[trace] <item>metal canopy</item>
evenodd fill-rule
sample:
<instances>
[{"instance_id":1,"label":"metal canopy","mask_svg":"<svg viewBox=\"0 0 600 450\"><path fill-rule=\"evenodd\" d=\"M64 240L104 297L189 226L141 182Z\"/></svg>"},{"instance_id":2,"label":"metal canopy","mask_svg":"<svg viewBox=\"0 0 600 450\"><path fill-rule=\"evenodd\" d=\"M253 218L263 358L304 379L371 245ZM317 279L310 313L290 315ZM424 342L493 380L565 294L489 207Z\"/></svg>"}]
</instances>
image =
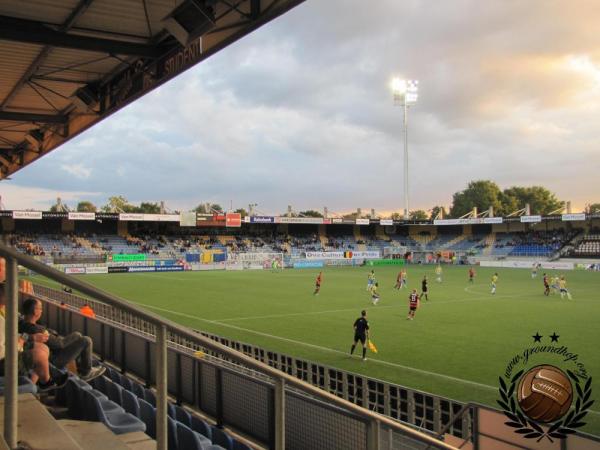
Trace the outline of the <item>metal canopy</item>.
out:
<instances>
[{"instance_id":1,"label":"metal canopy","mask_svg":"<svg viewBox=\"0 0 600 450\"><path fill-rule=\"evenodd\" d=\"M293 8L305 0L128 0L19 0L1 0L0 5L0 180L7 177L116 111L259 27ZM202 29L201 35L190 34L185 46L181 44L181 35L174 32L164 19L186 8L185 2L214 13L210 26ZM181 29L185 31L195 27L186 16Z\"/></svg>"}]
</instances>

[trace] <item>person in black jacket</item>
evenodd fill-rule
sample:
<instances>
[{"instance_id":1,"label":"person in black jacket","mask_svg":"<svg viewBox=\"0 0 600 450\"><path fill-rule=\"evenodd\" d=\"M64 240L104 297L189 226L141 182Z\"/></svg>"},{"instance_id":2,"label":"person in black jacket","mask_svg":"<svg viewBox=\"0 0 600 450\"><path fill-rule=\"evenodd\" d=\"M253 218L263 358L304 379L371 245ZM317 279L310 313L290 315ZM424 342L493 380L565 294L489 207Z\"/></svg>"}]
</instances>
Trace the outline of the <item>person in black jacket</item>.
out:
<instances>
[{"instance_id":1,"label":"person in black jacket","mask_svg":"<svg viewBox=\"0 0 600 450\"><path fill-rule=\"evenodd\" d=\"M367 314L366 310L361 310L361 316L354 323L354 340L352 345L350 354L352 355L355 349L358 342L360 341L362 345L362 361L366 360L366 350L367 342L369 334L369 325L367 319Z\"/></svg>"}]
</instances>

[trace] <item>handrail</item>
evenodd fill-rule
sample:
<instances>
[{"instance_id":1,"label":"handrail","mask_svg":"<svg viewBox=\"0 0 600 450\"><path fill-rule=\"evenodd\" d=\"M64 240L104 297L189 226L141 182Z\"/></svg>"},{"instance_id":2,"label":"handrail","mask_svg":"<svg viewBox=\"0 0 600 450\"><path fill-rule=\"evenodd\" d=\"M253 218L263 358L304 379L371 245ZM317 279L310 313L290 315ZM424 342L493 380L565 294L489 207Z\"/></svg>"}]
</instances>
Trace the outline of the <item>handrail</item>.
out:
<instances>
[{"instance_id":1,"label":"handrail","mask_svg":"<svg viewBox=\"0 0 600 450\"><path fill-rule=\"evenodd\" d=\"M122 299L117 296L100 290L91 284L65 274L36 260L32 257L18 252L19 251L0 243L0 256L10 259L14 259L27 268L85 294L138 316L158 327L165 327L167 332L174 332L188 339L199 343L206 348L219 353L234 361L247 366L276 380L280 380L304 392L322 398L344 409L352 411L367 421L381 423L404 435L438 448L451 450L455 448L426 434L419 432L408 426L397 422L389 418L364 408L296 378L290 375L194 332L174 322L147 311Z\"/></svg>"}]
</instances>

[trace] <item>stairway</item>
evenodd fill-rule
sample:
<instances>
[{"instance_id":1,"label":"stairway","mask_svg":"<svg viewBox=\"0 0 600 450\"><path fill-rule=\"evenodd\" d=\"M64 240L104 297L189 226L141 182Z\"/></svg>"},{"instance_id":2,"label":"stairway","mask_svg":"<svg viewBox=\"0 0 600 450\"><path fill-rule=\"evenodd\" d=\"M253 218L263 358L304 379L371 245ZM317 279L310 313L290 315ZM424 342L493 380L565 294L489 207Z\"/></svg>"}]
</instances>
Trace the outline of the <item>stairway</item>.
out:
<instances>
[{"instance_id":1,"label":"stairway","mask_svg":"<svg viewBox=\"0 0 600 450\"><path fill-rule=\"evenodd\" d=\"M461 235L447 242L440 247L440 249L447 249L453 245L457 244L465 240L468 236L464 234Z\"/></svg>"},{"instance_id":2,"label":"stairway","mask_svg":"<svg viewBox=\"0 0 600 450\"><path fill-rule=\"evenodd\" d=\"M353 227L353 231L354 237L357 242L356 247L358 251L366 251L366 245L364 244L358 244L358 241L363 239L361 234L360 233L360 227L356 225Z\"/></svg>"},{"instance_id":3,"label":"stairway","mask_svg":"<svg viewBox=\"0 0 600 450\"><path fill-rule=\"evenodd\" d=\"M482 255L485 256L490 256L493 250L495 242L496 242L496 233L492 232L491 234L486 237L485 242L486 247L483 250Z\"/></svg>"}]
</instances>

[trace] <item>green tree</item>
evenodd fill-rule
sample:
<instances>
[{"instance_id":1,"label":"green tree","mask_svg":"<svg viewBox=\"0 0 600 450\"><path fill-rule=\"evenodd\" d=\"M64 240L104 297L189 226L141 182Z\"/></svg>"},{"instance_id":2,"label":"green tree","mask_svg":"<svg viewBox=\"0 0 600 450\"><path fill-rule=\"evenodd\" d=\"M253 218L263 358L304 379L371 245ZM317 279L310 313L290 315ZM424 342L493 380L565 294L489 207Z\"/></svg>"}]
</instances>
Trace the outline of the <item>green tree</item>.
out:
<instances>
[{"instance_id":1,"label":"green tree","mask_svg":"<svg viewBox=\"0 0 600 450\"><path fill-rule=\"evenodd\" d=\"M391 215L391 219L401 221L399 220L403 220L403 214L399 212L393 212Z\"/></svg>"},{"instance_id":2,"label":"green tree","mask_svg":"<svg viewBox=\"0 0 600 450\"><path fill-rule=\"evenodd\" d=\"M302 211L298 214L301 216L306 217L323 218L323 214L315 210L307 210L306 211Z\"/></svg>"},{"instance_id":3,"label":"green tree","mask_svg":"<svg viewBox=\"0 0 600 450\"><path fill-rule=\"evenodd\" d=\"M242 218L246 217L248 214L248 212L243 208L239 208L234 211L235 212L240 214Z\"/></svg>"},{"instance_id":4,"label":"green tree","mask_svg":"<svg viewBox=\"0 0 600 450\"><path fill-rule=\"evenodd\" d=\"M456 218L464 215L471 211L476 206L480 212L486 210L492 205L496 214L503 214L502 194L497 184L489 180L478 180L470 182L465 190L458 192L453 195L453 203L450 212L450 216Z\"/></svg>"},{"instance_id":5,"label":"green tree","mask_svg":"<svg viewBox=\"0 0 600 450\"><path fill-rule=\"evenodd\" d=\"M137 212L149 214L159 214L160 212L160 206L158 203L142 202L138 208L137 206Z\"/></svg>"},{"instance_id":6,"label":"green tree","mask_svg":"<svg viewBox=\"0 0 600 450\"><path fill-rule=\"evenodd\" d=\"M92 202L88 201L80 201L77 205L76 209L78 213L79 212L96 212L97 208Z\"/></svg>"},{"instance_id":7,"label":"green tree","mask_svg":"<svg viewBox=\"0 0 600 450\"><path fill-rule=\"evenodd\" d=\"M596 213L600 213L600 203L591 203L587 208L587 212L590 214Z\"/></svg>"},{"instance_id":8,"label":"green tree","mask_svg":"<svg viewBox=\"0 0 600 450\"><path fill-rule=\"evenodd\" d=\"M414 210L409 212L409 218L412 220L427 220L428 218L426 211L422 210Z\"/></svg>"},{"instance_id":9,"label":"green tree","mask_svg":"<svg viewBox=\"0 0 600 450\"><path fill-rule=\"evenodd\" d=\"M431 214L429 218L430 220L434 220L441 212L442 219L443 218L447 217L448 214L444 206L434 206L431 211Z\"/></svg>"},{"instance_id":10,"label":"green tree","mask_svg":"<svg viewBox=\"0 0 600 450\"><path fill-rule=\"evenodd\" d=\"M530 204L530 209L532 214L546 215L565 206L565 202L557 199L555 195L547 189L541 186L522 187L518 186L514 186L504 190L501 197L503 202L503 213L508 214L513 211L524 208L526 204Z\"/></svg>"},{"instance_id":11,"label":"green tree","mask_svg":"<svg viewBox=\"0 0 600 450\"><path fill-rule=\"evenodd\" d=\"M111 196L108 200L106 205L102 206L102 211L107 212L115 212L132 213L137 212L137 207L129 203L125 197L121 196Z\"/></svg>"},{"instance_id":12,"label":"green tree","mask_svg":"<svg viewBox=\"0 0 600 450\"><path fill-rule=\"evenodd\" d=\"M358 213L356 212L352 212L354 213L349 213L342 216L343 219L349 219L354 220L358 218Z\"/></svg>"}]
</instances>

